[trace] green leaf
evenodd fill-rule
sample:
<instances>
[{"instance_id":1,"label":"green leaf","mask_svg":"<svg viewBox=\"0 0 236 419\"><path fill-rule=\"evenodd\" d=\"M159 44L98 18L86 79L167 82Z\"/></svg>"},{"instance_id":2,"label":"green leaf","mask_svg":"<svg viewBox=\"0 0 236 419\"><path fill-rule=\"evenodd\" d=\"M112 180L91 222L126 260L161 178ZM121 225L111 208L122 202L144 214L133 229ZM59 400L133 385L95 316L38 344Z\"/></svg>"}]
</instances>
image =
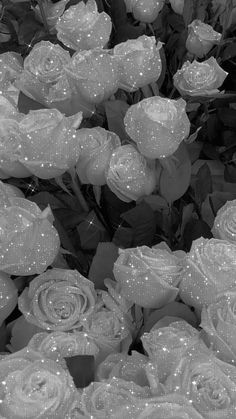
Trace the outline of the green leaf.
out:
<instances>
[{"instance_id":1,"label":"green leaf","mask_svg":"<svg viewBox=\"0 0 236 419\"><path fill-rule=\"evenodd\" d=\"M88 277L94 284L96 289L101 289L106 290L104 283L104 279L109 278L114 279L113 273L113 269L114 263L118 257L118 248L115 244L110 242L103 243L99 242L97 247L96 252L91 264Z\"/></svg>"},{"instance_id":2,"label":"green leaf","mask_svg":"<svg viewBox=\"0 0 236 419\"><path fill-rule=\"evenodd\" d=\"M84 249L89 249L89 250L98 248L97 247L99 242L108 241L109 241L109 237L107 232L103 225L98 218L95 212L92 210L88 215L84 221L80 223L77 227L77 229L80 239L81 247Z\"/></svg>"},{"instance_id":3,"label":"green leaf","mask_svg":"<svg viewBox=\"0 0 236 419\"><path fill-rule=\"evenodd\" d=\"M232 183L236 183L236 165L233 161L233 163L229 163L225 165L224 176L225 181L228 182Z\"/></svg>"},{"instance_id":4,"label":"green leaf","mask_svg":"<svg viewBox=\"0 0 236 419\"><path fill-rule=\"evenodd\" d=\"M20 91L18 99L18 106L19 112L26 114L31 110L47 109L46 108L46 107L40 103L30 98Z\"/></svg>"},{"instance_id":5,"label":"green leaf","mask_svg":"<svg viewBox=\"0 0 236 419\"><path fill-rule=\"evenodd\" d=\"M204 163L200 168L197 173L196 175L196 179L192 182L191 186L194 192L194 197L195 201L200 208L202 203L205 200L208 194L212 193L212 183L211 172L207 163Z\"/></svg>"},{"instance_id":6,"label":"green leaf","mask_svg":"<svg viewBox=\"0 0 236 419\"><path fill-rule=\"evenodd\" d=\"M184 2L183 17L184 22L186 27L192 22L194 13L195 0L188 0Z\"/></svg>"},{"instance_id":7,"label":"green leaf","mask_svg":"<svg viewBox=\"0 0 236 419\"><path fill-rule=\"evenodd\" d=\"M129 106L127 103L121 100L116 100L112 101L107 101L104 103L105 109L108 125L109 130L117 134L121 140L129 140L129 137L125 130L124 122L124 118Z\"/></svg>"},{"instance_id":8,"label":"green leaf","mask_svg":"<svg viewBox=\"0 0 236 419\"><path fill-rule=\"evenodd\" d=\"M130 228L121 226L119 227L118 227L113 237L113 238L112 242L117 246L120 248L127 248L132 247L133 239L133 232L132 228Z\"/></svg>"},{"instance_id":9,"label":"green leaf","mask_svg":"<svg viewBox=\"0 0 236 419\"><path fill-rule=\"evenodd\" d=\"M230 58L234 58L236 55L236 44L235 42L227 46L224 50L222 55L221 56L222 61L226 61L232 59Z\"/></svg>"},{"instance_id":10,"label":"green leaf","mask_svg":"<svg viewBox=\"0 0 236 419\"><path fill-rule=\"evenodd\" d=\"M218 115L220 120L225 126L236 129L236 111L235 109L227 108L219 108L218 111Z\"/></svg>"},{"instance_id":11,"label":"green leaf","mask_svg":"<svg viewBox=\"0 0 236 419\"><path fill-rule=\"evenodd\" d=\"M160 177L159 186L159 191L161 196L164 197L167 202L171 203L178 199L185 193L189 186L191 177L191 164L190 160L185 143L183 141L177 150L172 156L177 160L172 160L174 164L172 168L171 167L171 172L164 168L161 173Z\"/></svg>"},{"instance_id":12,"label":"green leaf","mask_svg":"<svg viewBox=\"0 0 236 419\"><path fill-rule=\"evenodd\" d=\"M145 245L151 245L153 241L155 233L156 223L155 218L155 214L149 205L144 202L142 202L132 209L122 214L121 217L132 227L134 239L133 237L133 247Z\"/></svg>"},{"instance_id":13,"label":"green leaf","mask_svg":"<svg viewBox=\"0 0 236 419\"><path fill-rule=\"evenodd\" d=\"M214 223L215 217L219 209L228 201L236 199L236 190L235 193L231 192L215 191L214 192L208 195L205 200L202 204L201 210L201 214L204 221L212 228Z\"/></svg>"},{"instance_id":14,"label":"green leaf","mask_svg":"<svg viewBox=\"0 0 236 419\"><path fill-rule=\"evenodd\" d=\"M201 220L191 220L190 222L186 224L183 235L185 247L186 251L189 251L191 247L193 241L201 237L208 238L212 238L213 236L210 228L206 222Z\"/></svg>"}]
</instances>

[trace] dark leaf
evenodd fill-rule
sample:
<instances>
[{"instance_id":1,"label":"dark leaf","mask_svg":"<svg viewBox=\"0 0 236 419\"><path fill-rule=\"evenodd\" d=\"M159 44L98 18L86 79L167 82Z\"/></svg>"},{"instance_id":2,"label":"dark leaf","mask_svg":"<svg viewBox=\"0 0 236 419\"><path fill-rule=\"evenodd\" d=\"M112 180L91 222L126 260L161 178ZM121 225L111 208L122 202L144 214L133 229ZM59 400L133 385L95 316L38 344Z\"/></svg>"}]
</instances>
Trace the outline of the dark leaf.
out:
<instances>
[{"instance_id":1,"label":"dark leaf","mask_svg":"<svg viewBox=\"0 0 236 419\"><path fill-rule=\"evenodd\" d=\"M222 55L221 56L222 61L226 61L232 59L230 58L234 58L236 55L236 44L235 42L227 46L224 50Z\"/></svg>"},{"instance_id":2,"label":"dark leaf","mask_svg":"<svg viewBox=\"0 0 236 419\"><path fill-rule=\"evenodd\" d=\"M80 238L80 242L83 249L96 249L99 242L109 241L109 237L107 232L103 225L98 218L94 211L93 210L87 215L86 219L77 226L77 230Z\"/></svg>"},{"instance_id":3,"label":"dark leaf","mask_svg":"<svg viewBox=\"0 0 236 419\"><path fill-rule=\"evenodd\" d=\"M121 140L129 139L129 137L125 130L124 122L124 118L129 106L126 102L119 100L116 100L112 101L107 101L104 103L105 109L108 125L109 130L117 134Z\"/></svg>"},{"instance_id":4,"label":"dark leaf","mask_svg":"<svg viewBox=\"0 0 236 419\"><path fill-rule=\"evenodd\" d=\"M201 237L208 238L212 238L213 236L211 232L211 230L207 223L201 220L191 220L186 224L183 235L185 247L186 251L189 251L191 247L193 240L197 240L196 239Z\"/></svg>"},{"instance_id":5,"label":"dark leaf","mask_svg":"<svg viewBox=\"0 0 236 419\"><path fill-rule=\"evenodd\" d=\"M236 129L236 111L235 109L227 108L219 108L218 111L218 115L220 119L221 122L227 127Z\"/></svg>"},{"instance_id":6,"label":"dark leaf","mask_svg":"<svg viewBox=\"0 0 236 419\"><path fill-rule=\"evenodd\" d=\"M154 239L156 223L155 218L155 214L149 205L144 202L142 202L132 209L122 214L121 217L132 227L134 239L133 237L133 246L151 245Z\"/></svg>"},{"instance_id":7,"label":"dark leaf","mask_svg":"<svg viewBox=\"0 0 236 419\"><path fill-rule=\"evenodd\" d=\"M186 27L192 22L194 13L195 0L188 0L184 2L183 19Z\"/></svg>"},{"instance_id":8,"label":"dark leaf","mask_svg":"<svg viewBox=\"0 0 236 419\"><path fill-rule=\"evenodd\" d=\"M99 243L97 247L95 256L93 258L88 277L94 284L96 289L102 289L106 290L104 283L104 279L109 278L114 279L113 273L113 269L114 263L118 257L118 248L115 244L110 242L104 243Z\"/></svg>"},{"instance_id":9,"label":"dark leaf","mask_svg":"<svg viewBox=\"0 0 236 419\"><path fill-rule=\"evenodd\" d=\"M201 207L202 202L204 201L208 194L212 193L212 182L211 173L209 167L205 162L200 168L197 173L196 178L192 183L192 188L194 191L194 198L199 207Z\"/></svg>"},{"instance_id":10,"label":"dark leaf","mask_svg":"<svg viewBox=\"0 0 236 419\"><path fill-rule=\"evenodd\" d=\"M231 192L215 191L211 194L208 195L205 200L202 204L201 210L201 214L204 221L205 221L212 229L215 218L216 215L218 210L228 201L236 199L236 191L235 189L235 193Z\"/></svg>"},{"instance_id":11,"label":"dark leaf","mask_svg":"<svg viewBox=\"0 0 236 419\"><path fill-rule=\"evenodd\" d=\"M171 14L169 14L167 20L168 18L168 22L172 29L177 32L181 32L183 31L185 27L184 23L183 18L182 16L175 13Z\"/></svg>"},{"instance_id":12,"label":"dark leaf","mask_svg":"<svg viewBox=\"0 0 236 419\"><path fill-rule=\"evenodd\" d=\"M70 374L72 377L74 381L76 388L83 388L88 386L95 378L95 361L94 356L88 355L77 355L71 357L65 358L66 364Z\"/></svg>"},{"instance_id":13,"label":"dark leaf","mask_svg":"<svg viewBox=\"0 0 236 419\"><path fill-rule=\"evenodd\" d=\"M34 110L45 109L46 107L38 102L35 101L24 94L25 93L20 92L19 94L18 101L18 106L19 112L27 114L30 110Z\"/></svg>"},{"instance_id":14,"label":"dark leaf","mask_svg":"<svg viewBox=\"0 0 236 419\"><path fill-rule=\"evenodd\" d=\"M113 237L113 238L112 242L117 246L120 248L127 248L132 247L133 237L133 232L132 228L124 227L120 226L116 231Z\"/></svg>"},{"instance_id":15,"label":"dark leaf","mask_svg":"<svg viewBox=\"0 0 236 419\"><path fill-rule=\"evenodd\" d=\"M230 163L225 165L224 176L225 181L228 182L232 183L236 183L236 164L234 163Z\"/></svg>"}]
</instances>

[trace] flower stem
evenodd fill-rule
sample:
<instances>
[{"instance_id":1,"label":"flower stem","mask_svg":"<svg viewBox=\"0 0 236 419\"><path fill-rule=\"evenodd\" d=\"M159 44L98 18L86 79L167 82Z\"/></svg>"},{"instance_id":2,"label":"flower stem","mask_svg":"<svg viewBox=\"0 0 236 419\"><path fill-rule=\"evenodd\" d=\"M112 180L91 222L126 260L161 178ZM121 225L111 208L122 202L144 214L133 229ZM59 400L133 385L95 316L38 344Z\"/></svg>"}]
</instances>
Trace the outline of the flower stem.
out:
<instances>
[{"instance_id":1,"label":"flower stem","mask_svg":"<svg viewBox=\"0 0 236 419\"><path fill-rule=\"evenodd\" d=\"M73 168L69 170L69 172L72 180L72 184L71 186L75 195L77 198L81 206L85 212L89 212L89 208L87 203L80 189L79 183L78 182L78 178L74 168Z\"/></svg>"},{"instance_id":2,"label":"flower stem","mask_svg":"<svg viewBox=\"0 0 236 419\"><path fill-rule=\"evenodd\" d=\"M47 33L51 32L49 30L49 29L47 21L45 12L43 4L43 0L37 0L39 7L43 22L43 24Z\"/></svg>"}]
</instances>

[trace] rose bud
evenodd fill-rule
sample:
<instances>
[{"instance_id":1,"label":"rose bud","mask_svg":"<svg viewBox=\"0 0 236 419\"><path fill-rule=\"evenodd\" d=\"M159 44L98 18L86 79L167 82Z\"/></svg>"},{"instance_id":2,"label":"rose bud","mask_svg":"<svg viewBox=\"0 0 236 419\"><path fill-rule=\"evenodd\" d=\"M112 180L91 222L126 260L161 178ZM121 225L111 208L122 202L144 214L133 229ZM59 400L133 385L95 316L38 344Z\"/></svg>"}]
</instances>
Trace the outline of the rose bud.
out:
<instances>
[{"instance_id":1,"label":"rose bud","mask_svg":"<svg viewBox=\"0 0 236 419\"><path fill-rule=\"evenodd\" d=\"M188 27L188 36L186 42L186 47L189 52L195 55L199 58L203 58L211 49L214 45L219 43L221 39L222 34L213 30L212 26L204 23L199 20L194 20Z\"/></svg>"},{"instance_id":2,"label":"rose bud","mask_svg":"<svg viewBox=\"0 0 236 419\"><path fill-rule=\"evenodd\" d=\"M185 0L170 0L170 3L172 8L175 13L182 15L183 13Z\"/></svg>"},{"instance_id":3,"label":"rose bud","mask_svg":"<svg viewBox=\"0 0 236 419\"><path fill-rule=\"evenodd\" d=\"M159 13L162 9L164 5L165 1L166 0L124 0L126 5L127 12L131 12L136 20L147 23L152 23L157 17Z\"/></svg>"}]
</instances>

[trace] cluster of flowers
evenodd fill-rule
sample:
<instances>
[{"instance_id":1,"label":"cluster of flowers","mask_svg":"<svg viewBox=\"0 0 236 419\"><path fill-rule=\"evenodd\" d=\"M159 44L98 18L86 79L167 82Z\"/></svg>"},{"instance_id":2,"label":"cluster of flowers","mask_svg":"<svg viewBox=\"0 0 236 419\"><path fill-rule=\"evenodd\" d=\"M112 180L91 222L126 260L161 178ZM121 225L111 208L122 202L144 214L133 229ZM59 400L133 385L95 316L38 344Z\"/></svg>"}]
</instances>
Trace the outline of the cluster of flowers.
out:
<instances>
[{"instance_id":1,"label":"cluster of flowers","mask_svg":"<svg viewBox=\"0 0 236 419\"><path fill-rule=\"evenodd\" d=\"M100 127L78 129L83 117L90 117L98 104L110 99L119 88L131 92L157 81L162 72L161 43L156 41L154 36L143 36L118 44L111 50L105 49L111 33L111 20L107 14L98 12L95 0L82 1L64 11L67 2L63 0L50 8L47 14L49 22L56 31L58 39L66 46L75 51L73 55L59 45L44 41L37 43L23 62L17 53L5 53L0 55L0 83L2 92L0 126L0 167L2 179L12 176L17 177L26 177L32 174L45 179L59 176L76 165L81 182L96 185L107 185L120 199L128 202L152 193L158 184L160 172L159 165L176 151L182 141L189 136L190 123L186 111L186 102L182 97L219 94L219 89L227 75L213 57L201 62L187 60L174 76L173 81L182 98L176 100L155 96L143 100L128 109L124 119L125 128L130 142ZM189 33L186 44L189 53L196 57L203 58L215 44L220 42L221 34L214 31L212 27L196 19L189 26ZM12 83L29 97L50 108L31 112L26 116L19 113L11 103L7 102L9 87ZM164 1L149 2L144 6L143 1L126 1L127 12L132 11L135 17L145 22L153 21L164 5ZM175 10L178 2L171 2L173 9L179 13L182 9Z\"/></svg>"},{"instance_id":2,"label":"cluster of flowers","mask_svg":"<svg viewBox=\"0 0 236 419\"><path fill-rule=\"evenodd\" d=\"M104 284L107 290L95 290L93 283L74 270L56 268L45 270L53 258L45 262L47 255L42 253L47 242L54 243L54 251L58 249L58 239L51 223L39 214L36 206L19 195L19 191L3 184L1 210L1 240L7 239L11 242L5 246L6 255L11 254L11 246L21 240L21 251L28 256L1 267L1 323L17 305L22 314L11 326L10 354L2 354L0 361L0 417L6 419L34 418L47 419L64 417L68 419L91 418L105 418L109 419L163 417L167 418L213 419L217 416L223 419L234 419L236 410L236 372L235 315L236 293L235 281L236 269L236 201L229 201L218 211L212 231L215 238L209 239L200 238L194 241L189 254L182 251L172 252L164 242L151 248L145 246L121 250L113 268L115 280L105 279ZM78 355L82 364L84 355L94 357L95 371L95 381L83 389L77 389L69 372L67 360ZM8 274L20 274L39 273L40 269L42 273L34 278L17 299L17 289ZM141 337L145 355L134 351L128 356L128 349L133 339ZM34 261L29 270L31 252L40 255L40 261L44 260L44 266L36 269ZM144 323L140 330L141 306L147 314ZM41 239L45 241L39 250L36 235L42 232ZM13 208L15 219L11 220ZM194 307L195 313L191 311L189 306ZM11 256L18 257L14 251Z\"/></svg>"}]
</instances>

